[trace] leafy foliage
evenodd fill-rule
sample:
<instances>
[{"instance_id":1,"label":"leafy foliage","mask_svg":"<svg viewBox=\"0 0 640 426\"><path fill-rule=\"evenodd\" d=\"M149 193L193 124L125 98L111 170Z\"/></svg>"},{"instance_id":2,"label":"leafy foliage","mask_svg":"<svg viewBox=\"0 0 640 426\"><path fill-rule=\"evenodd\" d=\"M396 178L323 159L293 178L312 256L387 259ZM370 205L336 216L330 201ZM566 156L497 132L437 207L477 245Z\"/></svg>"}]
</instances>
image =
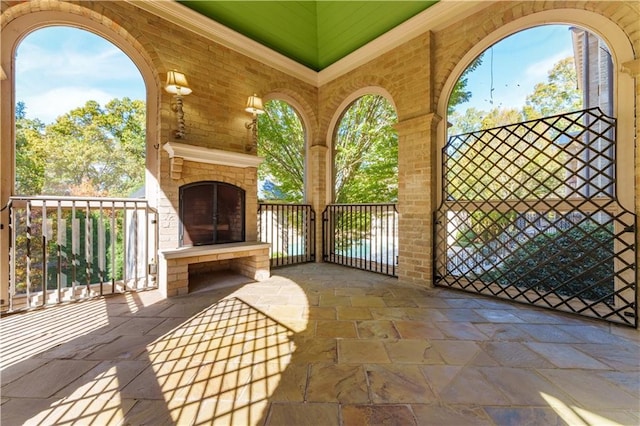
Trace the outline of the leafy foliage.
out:
<instances>
[{"instance_id":1,"label":"leafy foliage","mask_svg":"<svg viewBox=\"0 0 640 426\"><path fill-rule=\"evenodd\" d=\"M573 57L568 57L556 63L548 74L546 81L536 84L521 110L495 108L488 112L469 107L464 114L453 112L448 119L454 124L449 130L451 143L448 194L453 200L474 201L521 199L543 200L547 197L560 197L564 182L559 172L564 162L562 150L548 134L546 139L539 137L537 131L516 136L518 123L582 109L582 94L578 89ZM507 249L499 240L513 241L518 239L519 245L493 267L480 275L479 280L536 291L540 294L553 293L570 298L574 297L613 303L614 281L613 275L614 265L613 231L610 226L603 226L591 220L572 225L564 231L551 232L531 223L533 235L526 236L515 225L519 216L514 210L479 210L471 211L455 236L455 244L481 254L482 259L490 256L482 251L488 247L491 254L499 254L499 247ZM503 127L506 137L480 141L478 132L467 139L466 134L494 128L489 135L502 134L496 127Z\"/></svg>"},{"instance_id":2,"label":"leafy foliage","mask_svg":"<svg viewBox=\"0 0 640 426\"><path fill-rule=\"evenodd\" d=\"M522 111L527 120L532 119L579 110L583 108L582 99L582 95L578 88L577 76L574 63L573 57L568 57L561 60L555 64L548 74L546 82L537 83L534 87L534 92L527 97L526 104Z\"/></svg>"},{"instance_id":3,"label":"leafy foliage","mask_svg":"<svg viewBox=\"0 0 640 426\"><path fill-rule=\"evenodd\" d=\"M103 109L96 101L88 101L83 107L77 108L61 116L52 124L45 126L37 120L27 120L23 108L17 108L16 125L16 192L22 195L42 195L127 196L144 185L146 110L144 102L124 98L110 100Z\"/></svg>"},{"instance_id":4,"label":"leafy foliage","mask_svg":"<svg viewBox=\"0 0 640 426\"><path fill-rule=\"evenodd\" d=\"M520 288L534 289L540 293L552 292L569 297L578 297L582 299L613 301L614 280L612 275L614 254L612 227L601 227L589 222L575 227L562 234L539 234L527 242L506 259L500 267L500 277L497 281L505 286L514 283Z\"/></svg>"},{"instance_id":5,"label":"leafy foliage","mask_svg":"<svg viewBox=\"0 0 640 426\"><path fill-rule=\"evenodd\" d=\"M536 119L548 116L583 109L582 96L577 84L577 76L574 64L573 57L567 57L556 63L549 72L546 81L536 84L532 93L527 96L525 105L521 109L511 108L494 108L489 111L483 111L473 107L466 109L464 113L453 111L451 107L457 104L450 100L449 120L452 124L448 134L453 135L483 130L523 121ZM473 63L465 72L463 76L472 69ZM459 103L466 102L467 98Z\"/></svg>"},{"instance_id":6,"label":"leafy foliage","mask_svg":"<svg viewBox=\"0 0 640 426\"><path fill-rule=\"evenodd\" d=\"M334 154L335 203L393 202L397 201L397 175L398 171L397 158L398 152L397 133L393 126L397 121L397 116L393 107L384 97L377 95L365 95L355 101L345 112L339 124L335 138Z\"/></svg>"},{"instance_id":7,"label":"leafy foliage","mask_svg":"<svg viewBox=\"0 0 640 426\"><path fill-rule=\"evenodd\" d=\"M453 114L455 106L470 100L472 96L471 92L466 90L468 82L468 74L474 71L477 67L481 65L483 54L481 54L468 66L455 84L449 99L448 108L448 114Z\"/></svg>"},{"instance_id":8,"label":"leafy foliage","mask_svg":"<svg viewBox=\"0 0 640 426\"><path fill-rule=\"evenodd\" d=\"M58 195L127 197L135 190L144 185L146 109L144 102L125 98L111 100L103 108L94 100L61 116L53 124L45 125L39 120L28 119L24 103L18 102L16 110L16 172L15 193L22 195ZM54 210L47 211L47 222L43 223L43 210L39 208L29 211L16 207L15 217L16 221L15 262L16 293L26 292L27 270L30 282L29 291L39 291L45 288L56 289L59 279L62 287L70 286L72 282L83 284L122 279L124 267L123 212L116 212L112 222L108 212L103 224L107 246L105 271L98 271L98 223L101 219L98 212L91 212L88 217L86 212L77 210L72 219L72 212L65 209L59 214ZM77 223L76 243L72 243L73 236L72 221ZM47 236L42 234L44 227L48 228ZM86 241L92 241L89 248ZM91 231L91 239L86 233ZM90 260L85 259L90 252Z\"/></svg>"},{"instance_id":9,"label":"leafy foliage","mask_svg":"<svg viewBox=\"0 0 640 426\"><path fill-rule=\"evenodd\" d=\"M258 177L261 184L261 192L267 200L279 200L294 203L302 203L304 198L304 160L305 156L304 131L301 120L294 109L286 102L278 100L273 100L265 103L265 113L258 117L259 132L258 137L258 155L266 158L258 170Z\"/></svg>"},{"instance_id":10,"label":"leafy foliage","mask_svg":"<svg viewBox=\"0 0 640 426\"><path fill-rule=\"evenodd\" d=\"M47 162L48 154L43 140L45 126L39 119L26 119L26 108L23 102L18 102L16 108L16 147L15 151L16 161L16 184L15 191L19 194L32 195L41 194L44 183L44 173Z\"/></svg>"},{"instance_id":11,"label":"leafy foliage","mask_svg":"<svg viewBox=\"0 0 640 426\"><path fill-rule=\"evenodd\" d=\"M339 124L336 135L334 165L335 179L335 201L339 203L380 202L396 201L397 197L397 135L393 126L397 120L394 108L384 97L376 95L365 95L357 100L348 108ZM258 117L259 130L258 145L258 155L266 158L258 170L258 174L261 185L261 194L265 199L299 203L304 200L304 160L305 156L304 131L301 121L294 109L284 101L275 100L265 103L265 113Z\"/></svg>"}]
</instances>

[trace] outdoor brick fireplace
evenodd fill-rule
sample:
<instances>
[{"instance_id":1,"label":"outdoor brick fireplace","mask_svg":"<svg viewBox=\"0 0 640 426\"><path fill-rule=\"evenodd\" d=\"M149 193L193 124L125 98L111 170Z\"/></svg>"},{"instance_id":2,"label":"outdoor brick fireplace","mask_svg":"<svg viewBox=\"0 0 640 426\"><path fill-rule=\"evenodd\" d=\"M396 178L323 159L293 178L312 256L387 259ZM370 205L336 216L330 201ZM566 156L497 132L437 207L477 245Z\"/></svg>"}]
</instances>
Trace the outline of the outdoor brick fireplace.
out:
<instances>
[{"instance_id":1,"label":"outdoor brick fireplace","mask_svg":"<svg viewBox=\"0 0 640 426\"><path fill-rule=\"evenodd\" d=\"M164 156L161 190L165 197L159 205L159 238L160 250L158 276L158 284L165 297L189 293L189 277L198 274L213 274L221 270L231 270L259 281L269 277L269 244L257 242L257 167L263 159L256 156L212 149L168 141L163 147L168 155L168 162Z\"/></svg>"},{"instance_id":2,"label":"outdoor brick fireplace","mask_svg":"<svg viewBox=\"0 0 640 426\"><path fill-rule=\"evenodd\" d=\"M216 181L201 181L182 186L179 191L180 221L180 231L179 236L180 246L194 246L240 242L245 241L244 216L245 190L236 186Z\"/></svg>"}]
</instances>

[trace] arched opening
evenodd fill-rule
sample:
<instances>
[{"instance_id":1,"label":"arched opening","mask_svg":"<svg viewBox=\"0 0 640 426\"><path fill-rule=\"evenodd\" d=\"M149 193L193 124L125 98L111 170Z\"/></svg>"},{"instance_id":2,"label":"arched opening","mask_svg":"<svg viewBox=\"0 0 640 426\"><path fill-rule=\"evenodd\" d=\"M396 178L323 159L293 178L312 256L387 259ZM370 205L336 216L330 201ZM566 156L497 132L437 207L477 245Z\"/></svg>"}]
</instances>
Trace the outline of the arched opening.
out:
<instances>
[{"instance_id":1,"label":"arched opening","mask_svg":"<svg viewBox=\"0 0 640 426\"><path fill-rule=\"evenodd\" d=\"M397 122L397 114L394 106L383 90L365 87L344 101L339 110L339 115L334 118L332 149L333 204L328 205L323 213L323 257L325 261L380 273L395 276L398 254L397 227L398 219L396 205L398 194L398 136L394 126Z\"/></svg>"},{"instance_id":2,"label":"arched opening","mask_svg":"<svg viewBox=\"0 0 640 426\"><path fill-rule=\"evenodd\" d=\"M258 169L258 196L260 200L269 201L280 201L294 203L302 203L305 199L305 182L306 132L299 114L294 107L284 100L273 99L266 102L264 106L265 113L258 116L258 155L265 159Z\"/></svg>"},{"instance_id":3,"label":"arched opening","mask_svg":"<svg viewBox=\"0 0 640 426\"><path fill-rule=\"evenodd\" d=\"M258 169L258 197L260 201L258 213L258 240L271 243L270 264L274 267L315 261L315 213L310 205L306 203L305 178L307 126L297 109L291 104L296 102L285 95L286 99L273 98L264 104L265 113L258 116L258 155L265 159Z\"/></svg>"},{"instance_id":4,"label":"arched opening","mask_svg":"<svg viewBox=\"0 0 640 426\"><path fill-rule=\"evenodd\" d=\"M70 27L50 26L33 31L22 40L16 51L15 95L16 103L15 178L14 195L45 195L131 197L144 195L146 122L145 88L140 73L131 60L117 47L105 39L85 30Z\"/></svg>"},{"instance_id":5,"label":"arched opening","mask_svg":"<svg viewBox=\"0 0 640 426\"><path fill-rule=\"evenodd\" d=\"M398 143L397 132L393 126L397 123L397 115L394 107L384 96L376 94L365 94L354 101L344 110L335 131L333 147L333 177L334 199L336 203L356 203L393 202L397 201Z\"/></svg>"},{"instance_id":6,"label":"arched opening","mask_svg":"<svg viewBox=\"0 0 640 426\"><path fill-rule=\"evenodd\" d=\"M446 108L449 122L447 141L442 151L442 198L436 221L436 280L437 284L635 326L634 216L621 202L632 189L620 187L619 172L624 166L616 154L626 147L616 132L616 78L611 47L597 34L586 28L566 25L546 25L525 29L499 41L471 60L452 88ZM527 74L546 72L546 78L539 81L527 81ZM461 111L465 103L473 105ZM536 58L540 46L542 55Z\"/></svg>"},{"instance_id":7,"label":"arched opening","mask_svg":"<svg viewBox=\"0 0 640 426\"><path fill-rule=\"evenodd\" d=\"M10 280L0 280L3 302L9 310L81 299L107 293L153 287L154 279L149 264L155 262L157 247L155 200L150 203L144 195L157 193L157 152L154 148L157 133L158 89L156 74L149 66L151 62L136 41L114 25L108 26L80 12L81 8L73 6L72 12L44 11L19 16L2 27L2 62L8 78L2 82L2 98L7 102L2 110L1 191L3 223L12 223L8 232L2 234L2 252L11 254L0 259L0 274ZM91 58L92 65L111 63L114 51L137 73L138 99L84 99L67 110L39 120L28 115L52 104L47 92L61 99L56 103L63 106L81 91L91 96L101 91L69 89L84 80L72 73L83 68L65 56L73 51L61 43L45 61L45 46L40 45L38 61L50 65L50 71L57 70L52 61L65 60L64 73L54 77L40 76L41 80L67 81L60 94L53 89L40 89L35 97L27 97L28 91L19 82L37 63L19 62L30 55L22 48L34 47L32 42L44 34L45 43L56 39L49 31L72 31L76 43L87 35L110 49L105 56ZM120 65L93 73L113 77L114 70L123 71ZM92 50L84 45L85 54Z\"/></svg>"}]
</instances>

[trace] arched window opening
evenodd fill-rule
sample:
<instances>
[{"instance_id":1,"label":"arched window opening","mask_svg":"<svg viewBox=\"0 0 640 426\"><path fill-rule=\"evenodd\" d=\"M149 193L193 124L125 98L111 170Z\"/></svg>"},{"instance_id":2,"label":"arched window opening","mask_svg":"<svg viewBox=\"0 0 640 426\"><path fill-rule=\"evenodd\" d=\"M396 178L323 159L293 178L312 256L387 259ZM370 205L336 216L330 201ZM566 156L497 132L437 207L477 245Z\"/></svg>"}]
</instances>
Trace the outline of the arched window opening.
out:
<instances>
[{"instance_id":1,"label":"arched window opening","mask_svg":"<svg viewBox=\"0 0 640 426\"><path fill-rule=\"evenodd\" d=\"M334 198L336 203L365 203L396 202L398 194L398 137L394 126L397 122L397 115L393 106L384 96L371 94L360 97L349 106L342 117L337 128L334 141Z\"/></svg>"},{"instance_id":2,"label":"arched window opening","mask_svg":"<svg viewBox=\"0 0 640 426\"><path fill-rule=\"evenodd\" d=\"M258 155L265 159L258 169L258 199L265 201L283 201L293 203L300 203L304 202L305 162L305 131L301 120L295 109L285 101L275 99L264 103L265 113L258 116Z\"/></svg>"},{"instance_id":3,"label":"arched window opening","mask_svg":"<svg viewBox=\"0 0 640 426\"><path fill-rule=\"evenodd\" d=\"M3 168L5 178L12 173L8 213L11 217L7 244L10 255L0 261L0 266L8 265L10 282L0 282L0 291L8 296L9 311L81 299L102 294L153 287L152 267L157 250L157 215L145 198L145 176L153 177L155 160L147 155L147 118L146 89L140 70L145 69L147 82L152 74L144 63L140 69L129 59L134 56L140 65L142 57L117 32L99 26L88 19L71 14L65 19L54 19L50 22L76 22L78 27L50 25L46 20L34 31L28 21L14 20L3 34L3 45L16 46L11 77L15 83L15 138L13 167ZM128 54L101 36L102 32L118 42ZM95 34L78 28L95 28ZM10 35L18 44L6 42ZM158 106L152 105L150 117Z\"/></svg>"},{"instance_id":4,"label":"arched window opening","mask_svg":"<svg viewBox=\"0 0 640 426\"><path fill-rule=\"evenodd\" d=\"M619 204L616 185L618 167L613 68L611 50L597 35L585 29L563 25L544 25L519 32L491 46L469 64L453 88L447 107L450 136L442 152L442 201L436 217L436 275L438 284L635 326L635 278L630 269L636 258L633 232L634 214Z\"/></svg>"},{"instance_id":5,"label":"arched window opening","mask_svg":"<svg viewBox=\"0 0 640 426\"><path fill-rule=\"evenodd\" d=\"M36 30L23 39L16 52L16 105L15 194L23 195L139 197L144 195L145 171L146 125L145 87L139 71L127 55L109 41L88 31L70 27L52 26Z\"/></svg>"},{"instance_id":6,"label":"arched window opening","mask_svg":"<svg viewBox=\"0 0 640 426\"><path fill-rule=\"evenodd\" d=\"M613 115L613 74L611 54L606 43L596 35L585 29L564 25L543 25L518 32L489 47L468 66L455 85L449 98L448 109L449 135L464 133L598 106L607 115Z\"/></svg>"}]
</instances>

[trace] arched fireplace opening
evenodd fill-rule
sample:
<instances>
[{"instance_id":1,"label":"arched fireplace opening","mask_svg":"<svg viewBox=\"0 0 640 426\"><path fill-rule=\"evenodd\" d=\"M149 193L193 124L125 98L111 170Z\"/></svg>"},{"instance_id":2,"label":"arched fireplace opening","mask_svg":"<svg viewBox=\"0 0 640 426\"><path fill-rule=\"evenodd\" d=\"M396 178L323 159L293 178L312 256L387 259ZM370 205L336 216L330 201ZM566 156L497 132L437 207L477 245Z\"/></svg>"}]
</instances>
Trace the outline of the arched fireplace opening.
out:
<instances>
[{"instance_id":1,"label":"arched fireplace opening","mask_svg":"<svg viewBox=\"0 0 640 426\"><path fill-rule=\"evenodd\" d=\"M242 188L222 182L214 181L201 181L181 186L179 190L180 230L179 238L180 246L197 246L238 242L245 242L245 192Z\"/></svg>"}]
</instances>

